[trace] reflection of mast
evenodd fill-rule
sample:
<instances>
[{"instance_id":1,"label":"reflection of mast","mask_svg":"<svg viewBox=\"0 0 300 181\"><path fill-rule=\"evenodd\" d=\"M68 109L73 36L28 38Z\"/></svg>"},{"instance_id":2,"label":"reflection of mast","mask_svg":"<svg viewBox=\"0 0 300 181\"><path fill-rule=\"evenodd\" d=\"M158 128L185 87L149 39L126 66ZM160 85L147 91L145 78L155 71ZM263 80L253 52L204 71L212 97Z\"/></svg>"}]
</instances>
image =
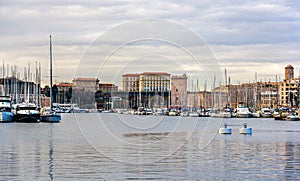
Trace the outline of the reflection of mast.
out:
<instances>
[{"instance_id":1,"label":"reflection of mast","mask_svg":"<svg viewBox=\"0 0 300 181\"><path fill-rule=\"evenodd\" d=\"M54 157L53 153L54 153L53 136L53 128L54 127L50 126L50 131L49 129L50 134L49 137L50 135L49 142L49 170L48 174L50 178L50 180L53 180L54 179L53 174L54 161Z\"/></svg>"}]
</instances>

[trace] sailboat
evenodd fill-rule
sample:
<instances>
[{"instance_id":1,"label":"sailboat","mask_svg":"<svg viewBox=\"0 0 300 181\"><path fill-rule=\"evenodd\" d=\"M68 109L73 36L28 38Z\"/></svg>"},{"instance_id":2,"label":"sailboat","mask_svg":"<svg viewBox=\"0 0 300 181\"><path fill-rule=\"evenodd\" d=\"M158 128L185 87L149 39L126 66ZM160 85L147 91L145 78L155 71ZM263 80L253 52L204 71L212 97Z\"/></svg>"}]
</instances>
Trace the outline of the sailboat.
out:
<instances>
[{"instance_id":1,"label":"sailboat","mask_svg":"<svg viewBox=\"0 0 300 181\"><path fill-rule=\"evenodd\" d=\"M11 100L10 96L0 96L0 122L12 122L14 119L14 115L11 111Z\"/></svg>"},{"instance_id":2,"label":"sailboat","mask_svg":"<svg viewBox=\"0 0 300 181\"><path fill-rule=\"evenodd\" d=\"M3 96L0 96L0 122L12 122L14 119L14 115L11 111L12 103L11 105L12 100L11 100L10 96L6 96L5 93L5 80L4 75L5 77L4 68L4 62L3 65L3 70L2 68L3 76Z\"/></svg>"},{"instance_id":3,"label":"sailboat","mask_svg":"<svg viewBox=\"0 0 300 181\"><path fill-rule=\"evenodd\" d=\"M61 115L57 113L53 112L53 100L52 83L52 45L51 34L50 37L50 110L48 111L44 109L46 108L42 108L41 115L41 120L42 122L46 122L57 123L61 121Z\"/></svg>"},{"instance_id":4,"label":"sailboat","mask_svg":"<svg viewBox=\"0 0 300 181\"><path fill-rule=\"evenodd\" d=\"M25 67L24 72L25 83L24 94L24 102L12 105L13 112L15 113L15 120L16 122L31 123L36 123L40 122L40 115L38 109L38 108L35 104L30 102L30 81L29 77L30 73L30 64L28 64L28 66L27 71Z\"/></svg>"}]
</instances>

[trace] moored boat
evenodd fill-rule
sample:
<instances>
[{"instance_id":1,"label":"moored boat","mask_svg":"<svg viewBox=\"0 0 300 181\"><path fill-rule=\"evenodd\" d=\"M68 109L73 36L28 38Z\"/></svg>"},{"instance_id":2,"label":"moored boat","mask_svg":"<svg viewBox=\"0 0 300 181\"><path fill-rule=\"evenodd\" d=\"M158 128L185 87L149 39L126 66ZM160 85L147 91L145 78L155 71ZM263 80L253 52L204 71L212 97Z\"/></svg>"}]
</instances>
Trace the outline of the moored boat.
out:
<instances>
[{"instance_id":1,"label":"moored boat","mask_svg":"<svg viewBox=\"0 0 300 181\"><path fill-rule=\"evenodd\" d=\"M248 118L252 117L252 113L249 111L248 107L238 107L236 110L236 117L239 118Z\"/></svg>"},{"instance_id":2,"label":"moored boat","mask_svg":"<svg viewBox=\"0 0 300 181\"><path fill-rule=\"evenodd\" d=\"M261 111L261 117L265 118L269 118L273 117L273 116L270 109L268 108L262 108Z\"/></svg>"},{"instance_id":3,"label":"moored boat","mask_svg":"<svg viewBox=\"0 0 300 181\"><path fill-rule=\"evenodd\" d=\"M59 123L61 120L61 115L52 111L50 107L49 109L42 108L41 112L40 121L42 122L46 122Z\"/></svg>"},{"instance_id":4,"label":"moored boat","mask_svg":"<svg viewBox=\"0 0 300 181\"><path fill-rule=\"evenodd\" d=\"M45 122L49 122L53 123L60 122L61 120L61 115L53 111L53 105L52 84L52 47L51 34L50 36L50 107L49 111L46 111L43 109L41 117L41 121Z\"/></svg>"},{"instance_id":5,"label":"moored boat","mask_svg":"<svg viewBox=\"0 0 300 181\"><path fill-rule=\"evenodd\" d=\"M14 114L11 111L11 98L8 96L0 96L0 122L12 122L14 118Z\"/></svg>"},{"instance_id":6,"label":"moored boat","mask_svg":"<svg viewBox=\"0 0 300 181\"><path fill-rule=\"evenodd\" d=\"M287 115L285 119L287 121L299 121L299 116L294 113L290 113L292 114Z\"/></svg>"},{"instance_id":7,"label":"moored boat","mask_svg":"<svg viewBox=\"0 0 300 181\"><path fill-rule=\"evenodd\" d=\"M22 104L18 104L14 105L15 113L15 121L17 122L32 123L36 122L40 122L40 114L38 110L36 105L32 103L20 103Z\"/></svg>"}]
</instances>

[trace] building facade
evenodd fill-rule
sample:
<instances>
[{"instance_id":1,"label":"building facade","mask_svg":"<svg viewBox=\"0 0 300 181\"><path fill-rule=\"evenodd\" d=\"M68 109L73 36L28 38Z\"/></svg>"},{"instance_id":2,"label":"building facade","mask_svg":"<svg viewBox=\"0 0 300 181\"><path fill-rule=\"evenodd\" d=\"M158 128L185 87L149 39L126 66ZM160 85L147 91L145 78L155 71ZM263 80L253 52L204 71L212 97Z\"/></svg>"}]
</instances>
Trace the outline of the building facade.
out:
<instances>
[{"instance_id":1,"label":"building facade","mask_svg":"<svg viewBox=\"0 0 300 181\"><path fill-rule=\"evenodd\" d=\"M88 91L94 92L98 90L99 80L95 78L76 78L72 80L72 85L74 90L80 90L86 92L90 92Z\"/></svg>"},{"instance_id":2,"label":"building facade","mask_svg":"<svg viewBox=\"0 0 300 181\"><path fill-rule=\"evenodd\" d=\"M294 78L294 70L293 66L289 65L288 64L285 68L285 79L280 84L280 103L282 106L291 107L299 106L299 82L300 78Z\"/></svg>"},{"instance_id":3,"label":"building facade","mask_svg":"<svg viewBox=\"0 0 300 181\"><path fill-rule=\"evenodd\" d=\"M170 91L170 74L165 72L146 72L139 74L139 91L142 92L157 92Z\"/></svg>"},{"instance_id":4,"label":"building facade","mask_svg":"<svg viewBox=\"0 0 300 181\"><path fill-rule=\"evenodd\" d=\"M184 75L175 75L171 76L171 107L186 107L187 105L187 78L186 74L182 74Z\"/></svg>"},{"instance_id":5,"label":"building facade","mask_svg":"<svg viewBox=\"0 0 300 181\"><path fill-rule=\"evenodd\" d=\"M69 103L71 102L72 94L72 90L73 84L71 83L58 83L60 84L56 84L57 91L56 93L57 95L55 96L56 98L55 102L57 103L61 103L66 104L64 103Z\"/></svg>"},{"instance_id":6,"label":"building facade","mask_svg":"<svg viewBox=\"0 0 300 181\"><path fill-rule=\"evenodd\" d=\"M108 83L99 83L99 89L98 89L99 91L107 93L108 92L114 92L118 91L118 86L114 85L116 84Z\"/></svg>"},{"instance_id":7,"label":"building facade","mask_svg":"<svg viewBox=\"0 0 300 181\"><path fill-rule=\"evenodd\" d=\"M122 75L122 87L124 94L121 95L127 95L122 100L127 101L128 107L153 107L170 106L171 78L171 74L164 72L145 72L137 74L126 74Z\"/></svg>"}]
</instances>

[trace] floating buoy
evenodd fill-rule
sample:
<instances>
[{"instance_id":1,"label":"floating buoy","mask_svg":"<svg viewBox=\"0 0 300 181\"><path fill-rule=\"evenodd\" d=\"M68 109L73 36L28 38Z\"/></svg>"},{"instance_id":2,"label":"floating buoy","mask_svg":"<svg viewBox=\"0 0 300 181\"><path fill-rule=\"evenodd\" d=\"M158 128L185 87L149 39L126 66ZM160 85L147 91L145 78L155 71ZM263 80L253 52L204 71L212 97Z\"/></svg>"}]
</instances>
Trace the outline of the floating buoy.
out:
<instances>
[{"instance_id":1,"label":"floating buoy","mask_svg":"<svg viewBox=\"0 0 300 181\"><path fill-rule=\"evenodd\" d=\"M247 123L245 123L244 122L243 127L239 128L239 133L242 134L252 134L252 128L247 127Z\"/></svg>"},{"instance_id":2,"label":"floating buoy","mask_svg":"<svg viewBox=\"0 0 300 181\"><path fill-rule=\"evenodd\" d=\"M232 130L231 128L227 128L227 123L224 123L224 127L220 128L219 129L219 134L231 134Z\"/></svg>"}]
</instances>

